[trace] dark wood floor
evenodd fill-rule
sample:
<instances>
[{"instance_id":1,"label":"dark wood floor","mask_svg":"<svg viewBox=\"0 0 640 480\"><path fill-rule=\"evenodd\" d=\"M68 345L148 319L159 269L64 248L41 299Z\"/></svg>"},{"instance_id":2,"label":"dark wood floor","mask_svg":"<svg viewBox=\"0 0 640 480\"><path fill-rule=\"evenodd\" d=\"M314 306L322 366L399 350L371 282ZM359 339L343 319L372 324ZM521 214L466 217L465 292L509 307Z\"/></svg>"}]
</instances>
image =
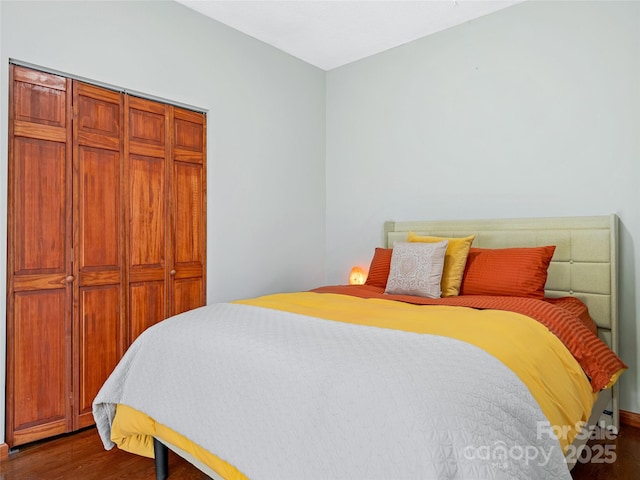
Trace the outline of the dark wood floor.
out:
<instances>
[{"instance_id":1,"label":"dark wood floor","mask_svg":"<svg viewBox=\"0 0 640 480\"><path fill-rule=\"evenodd\" d=\"M120 479L155 480L153 460L126 453L117 449L105 451L95 429L91 428L77 433L33 444L11 452L8 460L0 461L0 480L113 480ZM590 442L591 453L597 455L598 445L613 445L606 448L606 452L615 452L616 462L586 463L576 465L572 472L573 480L631 480L640 478L640 429L624 426L615 440L595 440ZM210 478L170 451L170 480L206 480ZM611 454L600 456L603 460Z\"/></svg>"},{"instance_id":2,"label":"dark wood floor","mask_svg":"<svg viewBox=\"0 0 640 480\"><path fill-rule=\"evenodd\" d=\"M104 450L102 443L95 428L91 428L80 432L29 445L10 452L9 459L0 462L0 480L155 480L154 460L127 453L116 448L109 451ZM207 480L210 478L171 451L169 461L170 480Z\"/></svg>"},{"instance_id":3,"label":"dark wood floor","mask_svg":"<svg viewBox=\"0 0 640 480\"><path fill-rule=\"evenodd\" d=\"M622 425L619 433L615 439L605 439L589 441L583 458L592 457L592 461L587 463L578 463L572 471L573 480L627 480L640 479L640 428L634 428L626 425ZM615 455L615 461L608 461L606 457L611 457L612 451Z\"/></svg>"}]
</instances>

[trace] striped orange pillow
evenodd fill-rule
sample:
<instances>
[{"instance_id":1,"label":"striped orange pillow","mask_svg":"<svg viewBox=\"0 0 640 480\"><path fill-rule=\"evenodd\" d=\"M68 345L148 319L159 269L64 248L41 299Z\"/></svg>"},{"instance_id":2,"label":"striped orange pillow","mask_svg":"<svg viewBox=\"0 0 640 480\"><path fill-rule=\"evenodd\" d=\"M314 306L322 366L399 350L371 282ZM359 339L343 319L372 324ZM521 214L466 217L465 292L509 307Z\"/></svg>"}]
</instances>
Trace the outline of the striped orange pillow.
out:
<instances>
[{"instance_id":1,"label":"striped orange pillow","mask_svg":"<svg viewBox=\"0 0 640 480\"><path fill-rule=\"evenodd\" d=\"M368 275L364 285L378 286L376 287L386 288L388 278L390 271L391 260L393 249L389 248L376 248L370 266Z\"/></svg>"},{"instance_id":2,"label":"striped orange pillow","mask_svg":"<svg viewBox=\"0 0 640 480\"><path fill-rule=\"evenodd\" d=\"M547 270L556 246L542 246L544 247L492 249L471 248L468 256L460 291L461 295L486 295L513 296L544 299L544 289L547 278Z\"/></svg>"}]
</instances>

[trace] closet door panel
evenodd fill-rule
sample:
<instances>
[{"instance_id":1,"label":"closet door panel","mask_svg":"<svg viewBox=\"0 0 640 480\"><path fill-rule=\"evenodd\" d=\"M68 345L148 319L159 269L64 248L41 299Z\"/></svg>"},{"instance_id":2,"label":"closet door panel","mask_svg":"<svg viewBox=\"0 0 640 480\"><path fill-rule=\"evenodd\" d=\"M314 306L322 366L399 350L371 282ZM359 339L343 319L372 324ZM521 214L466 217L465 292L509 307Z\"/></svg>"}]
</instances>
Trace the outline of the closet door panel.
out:
<instances>
[{"instance_id":1,"label":"closet door panel","mask_svg":"<svg viewBox=\"0 0 640 480\"><path fill-rule=\"evenodd\" d=\"M121 294L119 285L109 285L98 287L84 287L80 289L80 317L82 318L80 335L79 370L80 383L78 412L79 420L76 429L93 424L92 407L92 402L105 380L115 367L121 356L120 340L121 334L121 324L119 316Z\"/></svg>"},{"instance_id":2,"label":"closet door panel","mask_svg":"<svg viewBox=\"0 0 640 480\"><path fill-rule=\"evenodd\" d=\"M24 239L15 244L15 272L20 275L31 273L66 273L66 217L67 213L66 194L66 144L19 137L15 141L15 208L16 218L21 220L16 224L15 238Z\"/></svg>"},{"instance_id":3,"label":"closet door panel","mask_svg":"<svg viewBox=\"0 0 640 480\"><path fill-rule=\"evenodd\" d=\"M174 291L173 314L175 315L198 307L203 306L203 298L204 296L203 283L202 279L198 277L193 277L195 278L176 279L174 283Z\"/></svg>"},{"instance_id":4,"label":"closet door panel","mask_svg":"<svg viewBox=\"0 0 640 480\"><path fill-rule=\"evenodd\" d=\"M204 284L204 253L203 208L204 204L203 191L203 167L199 165L187 164L180 162L176 162L174 168L174 241L172 298L174 302L172 314L176 314L205 305Z\"/></svg>"},{"instance_id":5,"label":"closet door panel","mask_svg":"<svg viewBox=\"0 0 640 480\"><path fill-rule=\"evenodd\" d=\"M64 289L57 289L43 292L31 291L15 293L13 310L14 326L13 337L8 347L15 355L12 363L14 375L13 390L16 401L13 423L12 445L18 445L30 442L48 436L64 433L69 429L69 406L68 402L70 379L70 357L68 348L70 331L68 323L59 318L60 312L64 313L66 309L66 293Z\"/></svg>"},{"instance_id":6,"label":"closet door panel","mask_svg":"<svg viewBox=\"0 0 640 480\"><path fill-rule=\"evenodd\" d=\"M129 245L131 276L135 276L135 269L159 269L162 277L162 270L165 265L165 248L166 210L164 206L166 200L165 183L166 185L165 164L164 158L144 157L132 154L129 158L130 204L129 233L130 237Z\"/></svg>"},{"instance_id":7,"label":"closet door panel","mask_svg":"<svg viewBox=\"0 0 640 480\"><path fill-rule=\"evenodd\" d=\"M78 306L74 319L74 380L77 403L74 414L74 429L92 424L91 401L124 352L126 333L126 317L124 279L123 174L122 108L122 94L74 81L74 112L76 120L74 124L75 233L74 246L76 261L76 302Z\"/></svg>"},{"instance_id":8,"label":"closet door panel","mask_svg":"<svg viewBox=\"0 0 640 480\"><path fill-rule=\"evenodd\" d=\"M125 100L126 124L125 150L127 158L128 192L127 196L129 311L129 343L133 342L143 330L167 317L168 311L166 304L167 252L167 199L168 119L168 107L164 104L148 100L127 96Z\"/></svg>"},{"instance_id":9,"label":"closet door panel","mask_svg":"<svg viewBox=\"0 0 640 480\"><path fill-rule=\"evenodd\" d=\"M206 134L204 114L172 107L172 230L173 234L172 251L172 314L176 314L205 304L205 284L206 244L205 219L206 215L205 162L205 142Z\"/></svg>"},{"instance_id":10,"label":"closet door panel","mask_svg":"<svg viewBox=\"0 0 640 480\"><path fill-rule=\"evenodd\" d=\"M146 328L166 318L165 291L166 263L165 259L166 219L166 210L164 206L166 202L166 167L164 158L130 155L129 160L129 200L130 204L129 215L129 283L129 343L136 339Z\"/></svg>"},{"instance_id":11,"label":"closet door panel","mask_svg":"<svg viewBox=\"0 0 640 480\"><path fill-rule=\"evenodd\" d=\"M11 65L9 91L9 141L7 230L8 234L7 255L7 363L6 438L9 445L14 446L69 431L71 427L71 373L70 369L72 285L68 280L72 272L71 242L72 224L71 183L68 179L71 173L71 82L59 76L37 72Z\"/></svg>"},{"instance_id":12,"label":"closet door panel","mask_svg":"<svg viewBox=\"0 0 640 480\"><path fill-rule=\"evenodd\" d=\"M34 279L31 275L40 276L40 284L60 287L65 285L59 283L60 275L69 273L70 257L67 240L71 233L71 184L66 180L71 171L70 124L70 107L67 103L67 81L61 77L13 66L12 71L12 106L10 128L10 178L9 233L13 241L9 245L9 262L20 283Z\"/></svg>"},{"instance_id":13,"label":"closet door panel","mask_svg":"<svg viewBox=\"0 0 640 480\"><path fill-rule=\"evenodd\" d=\"M13 65L12 69L13 83L13 120L17 126L24 122L35 125L56 127L65 131L69 120L67 105L68 82L66 78Z\"/></svg>"},{"instance_id":14,"label":"closet door panel","mask_svg":"<svg viewBox=\"0 0 640 480\"><path fill-rule=\"evenodd\" d=\"M163 281L134 283L130 284L130 314L129 333L132 341L140 335L144 330L165 318L165 283L163 278Z\"/></svg>"},{"instance_id":15,"label":"closet door panel","mask_svg":"<svg viewBox=\"0 0 640 480\"><path fill-rule=\"evenodd\" d=\"M94 269L119 271L121 266L121 249L120 226L121 222L119 193L120 189L120 157L119 152L101 150L87 147L79 147L78 162L80 176L78 197L79 203L79 223L80 269L81 275Z\"/></svg>"},{"instance_id":16,"label":"closet door panel","mask_svg":"<svg viewBox=\"0 0 640 480\"><path fill-rule=\"evenodd\" d=\"M108 282L119 283L123 260L123 250L122 177L123 173L122 156L122 141L120 136L121 120L121 94L77 82L74 85L74 100L76 121L74 125L75 151L74 166L76 183L75 187L77 262L81 286L87 286L96 281L100 283ZM104 273L106 278L100 281L101 276L96 273ZM93 272L93 276L84 275Z\"/></svg>"},{"instance_id":17,"label":"closet door panel","mask_svg":"<svg viewBox=\"0 0 640 480\"><path fill-rule=\"evenodd\" d=\"M75 102L76 113L77 142L81 145L86 145L109 150L119 151L121 142L121 95L115 92L90 85L77 82Z\"/></svg>"},{"instance_id":18,"label":"closet door panel","mask_svg":"<svg viewBox=\"0 0 640 480\"><path fill-rule=\"evenodd\" d=\"M174 170L175 198L175 234L174 260L176 265L203 264L203 235L201 218L203 213L202 167L198 165L186 164L176 162Z\"/></svg>"},{"instance_id":19,"label":"closet door panel","mask_svg":"<svg viewBox=\"0 0 640 480\"><path fill-rule=\"evenodd\" d=\"M162 151L161 156L164 156L164 148L166 144L166 121L167 105L156 102L134 97L128 97L129 127L129 141L134 144L138 144L138 147L145 145L152 147L159 147Z\"/></svg>"},{"instance_id":20,"label":"closet door panel","mask_svg":"<svg viewBox=\"0 0 640 480\"><path fill-rule=\"evenodd\" d=\"M204 114L177 108L173 108L173 142L172 147L173 157L175 161L179 161L200 164L204 164L205 140L205 131Z\"/></svg>"}]
</instances>

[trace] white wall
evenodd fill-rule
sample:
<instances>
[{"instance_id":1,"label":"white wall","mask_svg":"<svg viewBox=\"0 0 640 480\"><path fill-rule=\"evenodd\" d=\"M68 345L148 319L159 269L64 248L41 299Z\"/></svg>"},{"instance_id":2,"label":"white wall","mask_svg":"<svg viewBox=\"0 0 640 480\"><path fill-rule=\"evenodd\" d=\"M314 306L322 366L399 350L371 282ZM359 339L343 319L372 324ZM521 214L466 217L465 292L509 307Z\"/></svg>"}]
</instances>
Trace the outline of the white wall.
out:
<instances>
[{"instance_id":1,"label":"white wall","mask_svg":"<svg viewBox=\"0 0 640 480\"><path fill-rule=\"evenodd\" d=\"M352 263L368 266L374 248L382 243L382 224L386 220L448 219L618 214L621 220L620 309L622 358L632 367L621 378L621 408L640 413L638 303L636 280L640 259L636 253L640 244L640 2L547 2L529 1L327 73L327 233L328 283L343 282Z\"/></svg>"},{"instance_id":2,"label":"white wall","mask_svg":"<svg viewBox=\"0 0 640 480\"><path fill-rule=\"evenodd\" d=\"M208 110L208 237L207 302L315 287L325 281L325 129L325 73L307 64L173 2L18 2L0 1L0 139L0 159L0 218L6 219L7 174L8 62L11 58L195 106ZM5 321L0 321L0 385L4 386ZM4 434L4 391L0 388L0 437ZM0 221L0 251L6 252L6 221ZM5 298L5 262L0 263L0 298ZM0 318L5 318L5 303L0 301Z\"/></svg>"}]
</instances>

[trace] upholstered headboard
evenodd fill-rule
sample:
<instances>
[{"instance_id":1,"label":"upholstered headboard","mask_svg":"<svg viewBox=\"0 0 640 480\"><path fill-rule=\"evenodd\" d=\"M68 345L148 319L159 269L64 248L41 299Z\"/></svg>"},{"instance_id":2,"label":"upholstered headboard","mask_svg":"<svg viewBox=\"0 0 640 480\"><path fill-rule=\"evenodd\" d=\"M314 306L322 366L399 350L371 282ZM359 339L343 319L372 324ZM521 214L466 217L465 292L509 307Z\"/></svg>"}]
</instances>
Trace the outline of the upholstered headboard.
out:
<instances>
[{"instance_id":1,"label":"upholstered headboard","mask_svg":"<svg viewBox=\"0 0 640 480\"><path fill-rule=\"evenodd\" d=\"M599 335L613 351L618 352L617 251L618 217L614 214L603 216L477 220L385 222L385 245L390 248L395 241L406 241L407 233L412 231L418 234L448 237L461 237L475 234L473 247L488 248L525 247L555 245L556 249L549 268L545 289L547 297L575 296L587 305L591 316L598 326ZM610 407L617 425L617 385L613 393Z\"/></svg>"},{"instance_id":2,"label":"upholstered headboard","mask_svg":"<svg viewBox=\"0 0 640 480\"><path fill-rule=\"evenodd\" d=\"M591 315L598 326L603 339L615 350L617 346L617 267L617 218L614 214L606 216L505 219L490 220L385 222L385 242L388 247L392 247L394 241L405 241L408 231L426 235L457 237L476 235L473 246L483 248L528 247L550 245L555 245L556 249L549 269L545 290L548 297L575 296L587 304Z\"/></svg>"}]
</instances>

